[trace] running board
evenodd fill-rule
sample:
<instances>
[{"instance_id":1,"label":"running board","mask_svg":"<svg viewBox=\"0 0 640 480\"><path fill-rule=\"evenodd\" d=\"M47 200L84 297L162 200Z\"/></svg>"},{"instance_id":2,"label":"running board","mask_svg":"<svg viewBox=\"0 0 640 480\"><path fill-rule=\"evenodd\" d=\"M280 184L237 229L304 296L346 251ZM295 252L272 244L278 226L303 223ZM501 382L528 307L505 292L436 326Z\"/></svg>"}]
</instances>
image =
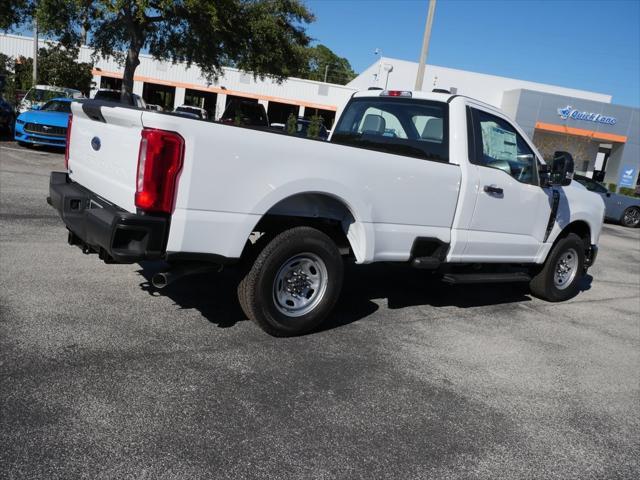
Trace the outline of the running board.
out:
<instances>
[{"instance_id":1,"label":"running board","mask_svg":"<svg viewBox=\"0 0 640 480\"><path fill-rule=\"evenodd\" d=\"M510 273L472 273L456 274L450 273L443 275L442 280L447 283L452 284L468 284L491 283L529 282L532 278L527 273L521 272L514 272Z\"/></svg>"}]
</instances>

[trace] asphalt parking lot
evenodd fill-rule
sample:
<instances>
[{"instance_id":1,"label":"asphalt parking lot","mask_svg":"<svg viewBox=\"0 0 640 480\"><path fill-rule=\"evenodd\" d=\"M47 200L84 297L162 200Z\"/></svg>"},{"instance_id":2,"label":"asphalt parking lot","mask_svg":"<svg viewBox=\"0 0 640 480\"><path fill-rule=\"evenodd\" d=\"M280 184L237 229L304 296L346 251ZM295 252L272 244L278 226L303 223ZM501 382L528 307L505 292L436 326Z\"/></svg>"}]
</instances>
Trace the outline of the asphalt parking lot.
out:
<instances>
[{"instance_id":1,"label":"asphalt parking lot","mask_svg":"<svg viewBox=\"0 0 640 480\"><path fill-rule=\"evenodd\" d=\"M382 265L349 268L341 301L326 330L293 339L272 339L244 318L235 298L234 272L187 277L159 293L147 281L162 265L107 265L66 244L66 230L46 201L49 171L63 168L63 155L53 151L25 149L5 140L0 147L0 478L209 479L271 478L276 479L388 479L640 478L640 231L609 224L604 227L598 260L578 297L563 304L551 304L531 297L523 286L499 285L450 287L432 281L422 272Z\"/></svg>"}]
</instances>

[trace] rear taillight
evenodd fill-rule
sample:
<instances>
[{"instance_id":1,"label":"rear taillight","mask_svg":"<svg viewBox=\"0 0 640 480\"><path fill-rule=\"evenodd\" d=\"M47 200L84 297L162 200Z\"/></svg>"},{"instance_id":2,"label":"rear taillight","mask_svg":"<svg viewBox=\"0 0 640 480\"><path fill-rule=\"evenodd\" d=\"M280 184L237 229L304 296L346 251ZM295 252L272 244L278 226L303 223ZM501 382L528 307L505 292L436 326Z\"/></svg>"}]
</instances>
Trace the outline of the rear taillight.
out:
<instances>
[{"instance_id":1,"label":"rear taillight","mask_svg":"<svg viewBox=\"0 0 640 480\"><path fill-rule=\"evenodd\" d=\"M68 118L68 121L66 133L65 154L64 160L65 164L65 169L67 169L68 171L69 165L69 159L70 141L72 125L73 116L71 113Z\"/></svg>"},{"instance_id":2,"label":"rear taillight","mask_svg":"<svg viewBox=\"0 0 640 480\"><path fill-rule=\"evenodd\" d=\"M177 179L183 163L184 147L184 140L178 133L161 130L144 128L142 132L139 152L135 204L137 208L149 212L171 213L173 209Z\"/></svg>"}]
</instances>

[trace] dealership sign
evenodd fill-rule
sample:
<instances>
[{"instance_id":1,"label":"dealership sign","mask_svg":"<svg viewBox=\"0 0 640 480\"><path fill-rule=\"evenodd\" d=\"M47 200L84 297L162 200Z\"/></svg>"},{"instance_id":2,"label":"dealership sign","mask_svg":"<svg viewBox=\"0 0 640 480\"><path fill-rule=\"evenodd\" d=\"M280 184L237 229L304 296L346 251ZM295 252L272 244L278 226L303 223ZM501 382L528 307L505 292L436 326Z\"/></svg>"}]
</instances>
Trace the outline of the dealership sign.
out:
<instances>
[{"instance_id":1,"label":"dealership sign","mask_svg":"<svg viewBox=\"0 0 640 480\"><path fill-rule=\"evenodd\" d=\"M564 120L571 119L595 122L596 123L601 123L611 125L617 124L617 119L613 117L590 112L582 111L575 109L569 105L563 108L559 108L557 111L559 116Z\"/></svg>"},{"instance_id":2,"label":"dealership sign","mask_svg":"<svg viewBox=\"0 0 640 480\"><path fill-rule=\"evenodd\" d=\"M621 172L619 183L619 187L627 187L631 188L635 186L635 167L631 165L626 165Z\"/></svg>"}]
</instances>

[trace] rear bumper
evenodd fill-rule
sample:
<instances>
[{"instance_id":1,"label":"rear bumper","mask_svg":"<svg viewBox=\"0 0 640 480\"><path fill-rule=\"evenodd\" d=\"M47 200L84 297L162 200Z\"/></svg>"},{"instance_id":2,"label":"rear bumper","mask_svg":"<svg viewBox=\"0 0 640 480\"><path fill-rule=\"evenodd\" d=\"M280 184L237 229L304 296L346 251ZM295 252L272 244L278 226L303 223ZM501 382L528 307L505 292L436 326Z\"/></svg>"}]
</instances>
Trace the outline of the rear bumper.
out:
<instances>
[{"instance_id":1,"label":"rear bumper","mask_svg":"<svg viewBox=\"0 0 640 480\"><path fill-rule=\"evenodd\" d=\"M143 260L151 260L164 258L169 222L168 218L155 216L132 214L111 204L80 185L71 181L66 172L52 172L50 178L50 191L47 202L57 210L69 231L69 243L80 246L87 253L98 253L103 260L119 263L131 263Z\"/></svg>"}]
</instances>

